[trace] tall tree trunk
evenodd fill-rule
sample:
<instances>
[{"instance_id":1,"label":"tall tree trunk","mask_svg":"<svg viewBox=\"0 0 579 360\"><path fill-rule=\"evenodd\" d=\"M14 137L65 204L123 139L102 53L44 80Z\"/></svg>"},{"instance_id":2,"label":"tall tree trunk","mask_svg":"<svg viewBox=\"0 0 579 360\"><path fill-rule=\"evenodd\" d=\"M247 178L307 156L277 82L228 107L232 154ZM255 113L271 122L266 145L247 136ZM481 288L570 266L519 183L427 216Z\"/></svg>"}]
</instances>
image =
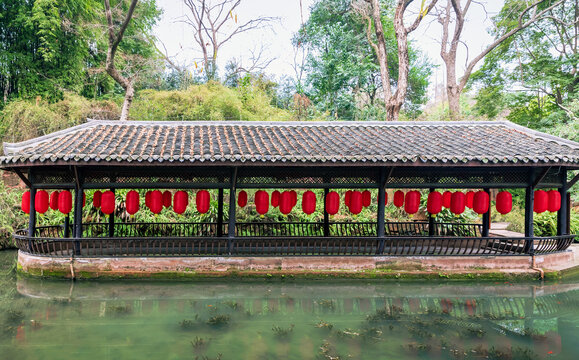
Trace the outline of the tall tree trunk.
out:
<instances>
[{"instance_id":1,"label":"tall tree trunk","mask_svg":"<svg viewBox=\"0 0 579 360\"><path fill-rule=\"evenodd\" d=\"M125 90L125 96L121 112L120 119L121 121L128 120L130 107L131 107L135 92L134 87L131 80L130 82L129 80L127 88Z\"/></svg>"}]
</instances>

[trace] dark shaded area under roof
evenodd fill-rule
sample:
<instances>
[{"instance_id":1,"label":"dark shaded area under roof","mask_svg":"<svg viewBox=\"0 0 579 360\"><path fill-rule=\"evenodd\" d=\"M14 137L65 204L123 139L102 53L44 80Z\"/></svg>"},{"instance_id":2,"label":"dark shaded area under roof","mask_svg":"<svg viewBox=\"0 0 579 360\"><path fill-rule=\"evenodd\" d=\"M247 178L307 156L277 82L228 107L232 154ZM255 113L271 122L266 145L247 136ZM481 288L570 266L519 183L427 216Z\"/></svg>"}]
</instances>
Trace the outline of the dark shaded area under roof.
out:
<instances>
[{"instance_id":1,"label":"dark shaded area under roof","mask_svg":"<svg viewBox=\"0 0 579 360\"><path fill-rule=\"evenodd\" d=\"M195 165L207 163L222 163L230 165L242 165L253 164L279 166L286 164L342 166L357 163L368 165L401 165L405 164L430 165L504 165L551 166L556 165L579 168L579 143L535 131L507 122L234 122L193 121L181 122L111 121L89 120L84 124L20 143L4 144L5 156L0 157L0 167L5 168L22 165L44 165L53 163L74 165L115 163L127 165L145 163L171 166L176 163Z\"/></svg>"}]
</instances>

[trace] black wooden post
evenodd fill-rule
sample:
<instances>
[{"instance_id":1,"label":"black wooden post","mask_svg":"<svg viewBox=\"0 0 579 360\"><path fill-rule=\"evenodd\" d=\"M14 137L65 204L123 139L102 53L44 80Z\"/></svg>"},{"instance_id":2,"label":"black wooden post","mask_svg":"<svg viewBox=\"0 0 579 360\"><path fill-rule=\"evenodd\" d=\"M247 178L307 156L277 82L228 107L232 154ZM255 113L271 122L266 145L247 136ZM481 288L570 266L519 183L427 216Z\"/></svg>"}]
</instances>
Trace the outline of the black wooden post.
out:
<instances>
[{"instance_id":1,"label":"black wooden post","mask_svg":"<svg viewBox=\"0 0 579 360\"><path fill-rule=\"evenodd\" d=\"M525 248L525 253L532 255L534 254L533 247L533 241L532 237L534 236L533 219L534 188L533 183L533 176L531 176L531 180L526 188L525 195L525 235L526 239Z\"/></svg>"},{"instance_id":2,"label":"black wooden post","mask_svg":"<svg viewBox=\"0 0 579 360\"><path fill-rule=\"evenodd\" d=\"M487 237L489 236L490 224L491 207L490 206L490 191L488 188L484 188L486 189L482 189L489 195L489 208L487 212L483 214L482 219L482 237Z\"/></svg>"},{"instance_id":3,"label":"black wooden post","mask_svg":"<svg viewBox=\"0 0 579 360\"><path fill-rule=\"evenodd\" d=\"M224 213L223 209L224 203L224 191L222 188L218 189L218 202L217 223L217 230L216 228L217 237L222 237L223 235L223 217Z\"/></svg>"},{"instance_id":4,"label":"black wooden post","mask_svg":"<svg viewBox=\"0 0 579 360\"><path fill-rule=\"evenodd\" d=\"M233 242L235 239L236 213L236 187L238 167L234 167L231 174L230 181L229 207L228 233L228 255L232 253Z\"/></svg>"},{"instance_id":5,"label":"black wooden post","mask_svg":"<svg viewBox=\"0 0 579 360\"><path fill-rule=\"evenodd\" d=\"M329 192L329 188L325 186L324 191L323 206L324 210L323 227L323 236L327 238L330 234L329 223L329 215L326 210L325 207L327 197Z\"/></svg>"},{"instance_id":6,"label":"black wooden post","mask_svg":"<svg viewBox=\"0 0 579 360\"><path fill-rule=\"evenodd\" d=\"M379 245L378 249L377 254L382 254L384 250L385 221L385 179L386 177L385 172L385 168L380 169L378 196L377 226L377 236L379 240Z\"/></svg>"},{"instance_id":7,"label":"black wooden post","mask_svg":"<svg viewBox=\"0 0 579 360\"><path fill-rule=\"evenodd\" d=\"M435 226L434 217L429 212L428 216L429 224L428 230L429 234L429 237L431 237L435 235ZM429 191L431 193L435 191L435 189L434 188L430 188Z\"/></svg>"},{"instance_id":8,"label":"black wooden post","mask_svg":"<svg viewBox=\"0 0 579 360\"><path fill-rule=\"evenodd\" d=\"M65 217L64 223L64 227L63 232L64 236L62 237L67 238L70 236L70 217L68 213Z\"/></svg>"},{"instance_id":9,"label":"black wooden post","mask_svg":"<svg viewBox=\"0 0 579 360\"><path fill-rule=\"evenodd\" d=\"M567 172L565 167L562 167L560 176L561 186L559 189L559 191L561 198L561 206L557 214L557 235L568 235L568 215L569 210L567 182Z\"/></svg>"},{"instance_id":10,"label":"black wooden post","mask_svg":"<svg viewBox=\"0 0 579 360\"><path fill-rule=\"evenodd\" d=\"M80 242L79 240L82 236L82 220L83 198L83 191L84 193L83 184L83 180L81 176L78 171L75 171L76 177L75 189L74 210L74 216L73 220L74 228L74 239L75 237L74 246L74 255L80 255Z\"/></svg>"},{"instance_id":11,"label":"black wooden post","mask_svg":"<svg viewBox=\"0 0 579 360\"><path fill-rule=\"evenodd\" d=\"M31 184L30 191L30 208L29 213L28 236L29 237L28 244L28 250L31 254L32 250L32 240L31 238L35 236L36 219L35 200L36 193L36 189L33 184L34 184L34 180L32 172L30 170L28 178Z\"/></svg>"},{"instance_id":12,"label":"black wooden post","mask_svg":"<svg viewBox=\"0 0 579 360\"><path fill-rule=\"evenodd\" d=\"M116 200L115 203L115 208L111 214L109 215L108 228L108 236L111 238L115 236L115 216L116 204ZM110 190L114 195L115 193L115 189L110 189Z\"/></svg>"}]
</instances>

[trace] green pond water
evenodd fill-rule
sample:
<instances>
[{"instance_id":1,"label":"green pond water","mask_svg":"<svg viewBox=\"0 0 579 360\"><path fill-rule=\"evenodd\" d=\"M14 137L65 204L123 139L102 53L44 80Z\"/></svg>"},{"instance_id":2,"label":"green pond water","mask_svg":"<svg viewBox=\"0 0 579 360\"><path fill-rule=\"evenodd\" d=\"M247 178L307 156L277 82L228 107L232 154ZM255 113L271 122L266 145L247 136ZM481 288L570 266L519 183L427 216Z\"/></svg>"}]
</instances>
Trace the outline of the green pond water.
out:
<instances>
[{"instance_id":1,"label":"green pond water","mask_svg":"<svg viewBox=\"0 0 579 360\"><path fill-rule=\"evenodd\" d=\"M284 280L163 282L159 281L61 281L32 279L14 275L16 252L0 252L0 359L355 359L579 359L579 280L556 283L437 282L357 281L312 281Z\"/></svg>"}]
</instances>

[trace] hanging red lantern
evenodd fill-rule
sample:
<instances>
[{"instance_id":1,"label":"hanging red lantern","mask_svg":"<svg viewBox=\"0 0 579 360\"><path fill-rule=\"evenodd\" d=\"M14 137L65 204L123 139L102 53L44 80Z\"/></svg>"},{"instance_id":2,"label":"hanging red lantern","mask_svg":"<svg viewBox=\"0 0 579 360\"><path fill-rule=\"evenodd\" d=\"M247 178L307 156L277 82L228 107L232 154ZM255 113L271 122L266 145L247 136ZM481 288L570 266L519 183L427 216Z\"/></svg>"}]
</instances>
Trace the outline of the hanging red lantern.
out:
<instances>
[{"instance_id":1,"label":"hanging red lantern","mask_svg":"<svg viewBox=\"0 0 579 360\"><path fill-rule=\"evenodd\" d=\"M27 214L31 213L30 212L30 195L31 197L30 191L27 191L22 194L21 207L22 211Z\"/></svg>"},{"instance_id":2,"label":"hanging red lantern","mask_svg":"<svg viewBox=\"0 0 579 360\"><path fill-rule=\"evenodd\" d=\"M82 200L83 200L82 207L84 208L86 204L86 195L83 191L82 197L83 195Z\"/></svg>"},{"instance_id":3,"label":"hanging red lantern","mask_svg":"<svg viewBox=\"0 0 579 360\"><path fill-rule=\"evenodd\" d=\"M298 197L297 196L297 192L295 190L291 190L290 193L292 197L292 208L296 206Z\"/></svg>"},{"instance_id":4,"label":"hanging red lantern","mask_svg":"<svg viewBox=\"0 0 579 360\"><path fill-rule=\"evenodd\" d=\"M146 207L150 209L151 205L151 199L152 191L147 191L145 195L145 203Z\"/></svg>"},{"instance_id":5,"label":"hanging red lantern","mask_svg":"<svg viewBox=\"0 0 579 360\"><path fill-rule=\"evenodd\" d=\"M97 190L93 195L93 207L96 208L100 208L101 206L102 192L99 190Z\"/></svg>"},{"instance_id":6,"label":"hanging red lantern","mask_svg":"<svg viewBox=\"0 0 579 360\"><path fill-rule=\"evenodd\" d=\"M450 208L451 212L457 215L463 213L465 209L466 205L466 196L463 192L457 191L459 192L454 192L451 197L451 204Z\"/></svg>"},{"instance_id":7,"label":"hanging red lantern","mask_svg":"<svg viewBox=\"0 0 579 360\"><path fill-rule=\"evenodd\" d=\"M548 192L548 211L553 212L557 212L561 207L561 196L559 191L555 190L551 190L549 191Z\"/></svg>"},{"instance_id":8,"label":"hanging red lantern","mask_svg":"<svg viewBox=\"0 0 579 360\"><path fill-rule=\"evenodd\" d=\"M420 202L420 192L419 192L415 190L408 192L405 197L404 206L405 211L409 214L413 214L417 213L419 208Z\"/></svg>"},{"instance_id":9,"label":"hanging red lantern","mask_svg":"<svg viewBox=\"0 0 579 360\"><path fill-rule=\"evenodd\" d=\"M246 206L248 201L248 195L246 191L243 190L239 192L238 197L238 201L237 199L238 206L242 208Z\"/></svg>"},{"instance_id":10,"label":"hanging red lantern","mask_svg":"<svg viewBox=\"0 0 579 360\"><path fill-rule=\"evenodd\" d=\"M548 207L548 195L546 191L542 190L536 190L534 193L534 199L533 210L537 213L541 213L546 211Z\"/></svg>"},{"instance_id":11,"label":"hanging red lantern","mask_svg":"<svg viewBox=\"0 0 579 360\"><path fill-rule=\"evenodd\" d=\"M50 209L54 210L58 210L58 199L59 193L58 191L54 191L50 194L49 205Z\"/></svg>"},{"instance_id":12,"label":"hanging red lantern","mask_svg":"<svg viewBox=\"0 0 579 360\"><path fill-rule=\"evenodd\" d=\"M266 191L260 190L255 193L254 201L255 199L256 211L261 215L263 215L268 212L269 208L269 195Z\"/></svg>"},{"instance_id":13,"label":"hanging red lantern","mask_svg":"<svg viewBox=\"0 0 579 360\"><path fill-rule=\"evenodd\" d=\"M292 204L292 196L290 192L289 191L285 191L281 193L280 197L279 208L281 213L286 215L290 213L293 207Z\"/></svg>"},{"instance_id":14,"label":"hanging red lantern","mask_svg":"<svg viewBox=\"0 0 579 360\"><path fill-rule=\"evenodd\" d=\"M512 209L512 196L510 192L506 191L502 191L497 194L496 199L496 211L503 215L509 213Z\"/></svg>"},{"instance_id":15,"label":"hanging red lantern","mask_svg":"<svg viewBox=\"0 0 579 360\"><path fill-rule=\"evenodd\" d=\"M445 191L442 195L442 203L443 207L448 208L446 209L450 208L451 204L452 191Z\"/></svg>"},{"instance_id":16,"label":"hanging red lantern","mask_svg":"<svg viewBox=\"0 0 579 360\"><path fill-rule=\"evenodd\" d=\"M314 192L310 191L305 191L302 197L302 210L305 214L309 215L313 213L315 211L316 207L316 196Z\"/></svg>"},{"instance_id":17,"label":"hanging red lantern","mask_svg":"<svg viewBox=\"0 0 579 360\"><path fill-rule=\"evenodd\" d=\"M280 197L281 195L279 191L277 190L276 190L272 192L271 197L271 204L274 208L279 206L280 202Z\"/></svg>"},{"instance_id":18,"label":"hanging red lantern","mask_svg":"<svg viewBox=\"0 0 579 360\"><path fill-rule=\"evenodd\" d=\"M479 191L474 194L473 201L473 205L472 209L478 214L483 214L488 212L490 203L490 198L488 193L484 191Z\"/></svg>"},{"instance_id":19,"label":"hanging red lantern","mask_svg":"<svg viewBox=\"0 0 579 360\"><path fill-rule=\"evenodd\" d=\"M442 210L443 202L443 196L440 192L434 191L435 192L430 192L427 199L427 210L429 214L434 215L438 214Z\"/></svg>"},{"instance_id":20,"label":"hanging red lantern","mask_svg":"<svg viewBox=\"0 0 579 360\"><path fill-rule=\"evenodd\" d=\"M362 194L360 191L352 191L349 208L351 213L356 215L360 213L363 207L363 203Z\"/></svg>"},{"instance_id":21,"label":"hanging red lantern","mask_svg":"<svg viewBox=\"0 0 579 360\"><path fill-rule=\"evenodd\" d=\"M371 192L368 190L366 190L362 192L362 203L364 207L366 207L370 206L371 202Z\"/></svg>"},{"instance_id":22,"label":"hanging red lantern","mask_svg":"<svg viewBox=\"0 0 579 360\"><path fill-rule=\"evenodd\" d=\"M150 199L150 208L149 206L150 211L154 214L158 214L162 211L163 207L163 197L162 192L158 190L155 190L151 192Z\"/></svg>"},{"instance_id":23,"label":"hanging red lantern","mask_svg":"<svg viewBox=\"0 0 579 360\"><path fill-rule=\"evenodd\" d=\"M350 206L352 190L347 190L345 193L344 198L344 202L347 207L349 207Z\"/></svg>"},{"instance_id":24,"label":"hanging red lantern","mask_svg":"<svg viewBox=\"0 0 579 360\"><path fill-rule=\"evenodd\" d=\"M173 208L176 214L183 214L186 210L188 206L188 194L184 191L177 191L174 196L174 203Z\"/></svg>"},{"instance_id":25,"label":"hanging red lantern","mask_svg":"<svg viewBox=\"0 0 579 360\"><path fill-rule=\"evenodd\" d=\"M37 213L43 214L48 210L49 204L49 197L48 193L44 190L41 190L36 192L35 199L35 209Z\"/></svg>"},{"instance_id":26,"label":"hanging red lantern","mask_svg":"<svg viewBox=\"0 0 579 360\"><path fill-rule=\"evenodd\" d=\"M473 208L474 198L475 192L473 191L468 191L466 194L466 207L467 207L471 209Z\"/></svg>"},{"instance_id":27,"label":"hanging red lantern","mask_svg":"<svg viewBox=\"0 0 579 360\"><path fill-rule=\"evenodd\" d=\"M70 191L66 190L65 190L61 192L60 193L58 199L58 208L61 213L66 215L69 214L72 209L72 195Z\"/></svg>"},{"instance_id":28,"label":"hanging red lantern","mask_svg":"<svg viewBox=\"0 0 579 360\"><path fill-rule=\"evenodd\" d=\"M334 215L335 214L339 211L340 203L339 195L336 191L332 191L327 194L325 204L325 208L326 212L330 215Z\"/></svg>"},{"instance_id":29,"label":"hanging red lantern","mask_svg":"<svg viewBox=\"0 0 579 360\"><path fill-rule=\"evenodd\" d=\"M127 193L125 202L126 206L127 213L130 215L133 215L139 211L139 201L140 203L139 195L136 191L132 190Z\"/></svg>"},{"instance_id":30,"label":"hanging red lantern","mask_svg":"<svg viewBox=\"0 0 579 360\"><path fill-rule=\"evenodd\" d=\"M395 206L400 208L401 207L404 205L404 192L400 190L397 190L394 194L394 198L393 202Z\"/></svg>"},{"instance_id":31,"label":"hanging red lantern","mask_svg":"<svg viewBox=\"0 0 579 360\"><path fill-rule=\"evenodd\" d=\"M101 199L101 210L104 214L108 215L113 214L116 206L115 203L115 194L111 191L106 191L102 194Z\"/></svg>"},{"instance_id":32,"label":"hanging red lantern","mask_svg":"<svg viewBox=\"0 0 579 360\"><path fill-rule=\"evenodd\" d=\"M384 205L387 206L388 204L388 194L389 193L385 192L385 201Z\"/></svg>"},{"instance_id":33,"label":"hanging red lantern","mask_svg":"<svg viewBox=\"0 0 579 360\"><path fill-rule=\"evenodd\" d=\"M202 214L208 212L210 205L210 195L208 191L206 190L202 190L197 192L196 199L196 203L197 211Z\"/></svg>"},{"instance_id":34,"label":"hanging red lantern","mask_svg":"<svg viewBox=\"0 0 579 360\"><path fill-rule=\"evenodd\" d=\"M172 203L172 194L169 190L165 190L162 195L163 205L166 209L167 208L171 207Z\"/></svg>"}]
</instances>

